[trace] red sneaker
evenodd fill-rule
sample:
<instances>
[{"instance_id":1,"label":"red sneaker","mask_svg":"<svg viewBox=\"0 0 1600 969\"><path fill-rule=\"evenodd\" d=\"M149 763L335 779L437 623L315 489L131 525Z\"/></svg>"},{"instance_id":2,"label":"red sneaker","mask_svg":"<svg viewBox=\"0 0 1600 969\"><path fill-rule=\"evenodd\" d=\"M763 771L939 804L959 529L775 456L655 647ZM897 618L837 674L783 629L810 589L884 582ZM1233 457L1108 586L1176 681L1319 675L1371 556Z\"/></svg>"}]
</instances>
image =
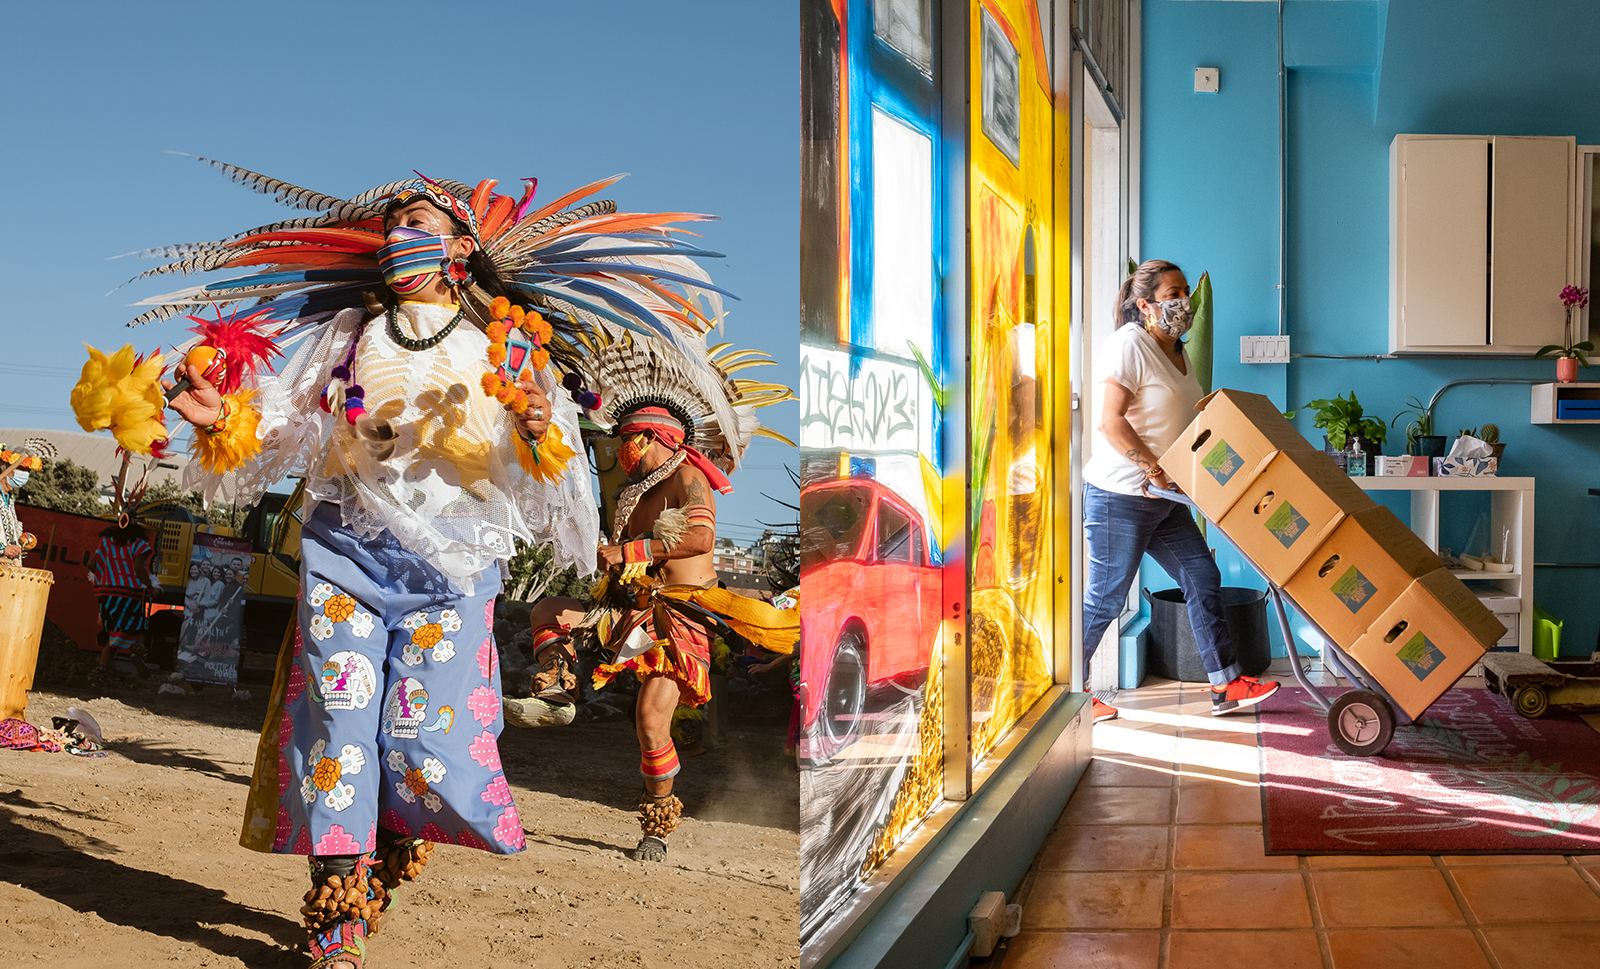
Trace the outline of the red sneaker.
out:
<instances>
[{"instance_id":1,"label":"red sneaker","mask_svg":"<svg viewBox=\"0 0 1600 969\"><path fill-rule=\"evenodd\" d=\"M1118 718L1119 713L1117 709L1104 703L1097 698L1091 697L1092 711L1092 723L1098 723Z\"/></svg>"},{"instance_id":2,"label":"red sneaker","mask_svg":"<svg viewBox=\"0 0 1600 969\"><path fill-rule=\"evenodd\" d=\"M1223 689L1212 688L1213 716L1220 716L1243 710L1258 704L1275 693L1279 689L1280 683L1273 681L1262 681L1254 677L1241 676L1228 683Z\"/></svg>"}]
</instances>

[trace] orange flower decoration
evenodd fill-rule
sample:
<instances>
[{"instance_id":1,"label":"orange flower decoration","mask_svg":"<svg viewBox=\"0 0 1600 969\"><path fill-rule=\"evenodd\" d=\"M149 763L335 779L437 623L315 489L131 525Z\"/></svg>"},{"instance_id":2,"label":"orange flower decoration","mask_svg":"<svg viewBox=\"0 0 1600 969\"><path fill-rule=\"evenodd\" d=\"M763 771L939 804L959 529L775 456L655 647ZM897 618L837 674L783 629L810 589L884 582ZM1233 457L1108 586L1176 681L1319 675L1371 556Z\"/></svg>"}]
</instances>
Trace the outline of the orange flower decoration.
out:
<instances>
[{"instance_id":1,"label":"orange flower decoration","mask_svg":"<svg viewBox=\"0 0 1600 969\"><path fill-rule=\"evenodd\" d=\"M324 614L334 623L342 622L350 618L355 610L355 603L352 597L343 594L335 596L328 600L324 607Z\"/></svg>"},{"instance_id":2,"label":"orange flower decoration","mask_svg":"<svg viewBox=\"0 0 1600 969\"><path fill-rule=\"evenodd\" d=\"M429 793L430 787L419 768L411 768L404 774L404 781L409 789L419 796Z\"/></svg>"},{"instance_id":3,"label":"orange flower decoration","mask_svg":"<svg viewBox=\"0 0 1600 969\"><path fill-rule=\"evenodd\" d=\"M436 623L429 623L415 630L412 636L412 642L422 649L428 649L437 644L443 638L442 627Z\"/></svg>"},{"instance_id":4,"label":"orange flower decoration","mask_svg":"<svg viewBox=\"0 0 1600 969\"><path fill-rule=\"evenodd\" d=\"M507 344L512 331L520 329L530 338L533 345L526 364L533 369L542 370L549 366L550 355L546 345L553 337L553 327L540 313L512 304L505 297L497 297L490 305L491 320L486 329L488 339L487 358L491 367L498 371L507 361ZM498 372L491 372L481 379L482 392L520 414L529 407L526 393L516 388L513 381L501 376ZM523 370L522 379L531 379L529 371Z\"/></svg>"},{"instance_id":5,"label":"orange flower decoration","mask_svg":"<svg viewBox=\"0 0 1600 969\"><path fill-rule=\"evenodd\" d=\"M313 779L315 786L320 790L327 791L333 788L342 775L342 768L338 761L332 758L324 757L315 768Z\"/></svg>"}]
</instances>

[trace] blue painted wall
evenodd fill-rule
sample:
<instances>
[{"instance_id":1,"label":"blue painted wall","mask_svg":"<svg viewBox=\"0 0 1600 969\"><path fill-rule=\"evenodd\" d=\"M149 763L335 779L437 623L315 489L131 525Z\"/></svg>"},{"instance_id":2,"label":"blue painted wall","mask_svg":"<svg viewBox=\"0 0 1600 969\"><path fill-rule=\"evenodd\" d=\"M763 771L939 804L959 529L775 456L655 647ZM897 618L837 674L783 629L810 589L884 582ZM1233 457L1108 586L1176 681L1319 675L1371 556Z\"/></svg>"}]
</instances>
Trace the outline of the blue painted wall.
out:
<instances>
[{"instance_id":1,"label":"blue painted wall","mask_svg":"<svg viewBox=\"0 0 1600 969\"><path fill-rule=\"evenodd\" d=\"M1600 144L1600 8L1595 0L1288 0L1284 20L1290 108L1288 330L1297 353L1369 354L1388 350L1388 147L1396 133L1574 135L1580 144ZM1276 3L1230 0L1144 0L1141 258L1172 258L1195 279L1208 269L1217 295L1215 384L1264 393L1289 410L1313 399L1354 390L1369 413L1392 418L1411 394L1426 400L1447 381L1469 377L1554 377L1550 362L1448 360L1342 361L1296 359L1287 367L1239 364L1238 336L1277 332L1278 178ZM1508 444L1502 474L1538 477L1534 557L1541 562L1600 562L1600 499L1586 493L1600 484L1600 426L1531 426L1527 386L1452 389L1441 401L1436 420L1441 433L1494 421ZM1567 624L1562 647L1588 653L1600 629L1600 571L1539 569L1535 598ZM1443 544L1460 550L1480 506L1462 500L1444 529ZM1224 544L1219 556L1228 584L1262 586ZM1219 94L1193 93L1193 70L1200 65L1222 69ZM1147 562L1145 583L1153 588L1172 585ZM1305 415L1296 421L1308 437L1316 433ZM1407 504L1391 502L1404 518Z\"/></svg>"}]
</instances>

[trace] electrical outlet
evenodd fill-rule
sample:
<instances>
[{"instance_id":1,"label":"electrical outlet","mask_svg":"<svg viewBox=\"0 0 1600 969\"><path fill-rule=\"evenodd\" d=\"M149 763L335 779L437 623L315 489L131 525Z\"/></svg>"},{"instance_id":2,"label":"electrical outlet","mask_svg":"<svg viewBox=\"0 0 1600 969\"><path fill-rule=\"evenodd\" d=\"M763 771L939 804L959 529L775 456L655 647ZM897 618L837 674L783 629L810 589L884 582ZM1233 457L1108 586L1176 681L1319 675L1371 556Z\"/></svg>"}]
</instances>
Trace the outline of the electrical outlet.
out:
<instances>
[{"instance_id":1,"label":"electrical outlet","mask_svg":"<svg viewBox=\"0 0 1600 969\"><path fill-rule=\"evenodd\" d=\"M1220 69L1215 67L1197 67L1195 71L1194 90L1198 93L1215 93L1219 92Z\"/></svg>"},{"instance_id":2,"label":"electrical outlet","mask_svg":"<svg viewBox=\"0 0 1600 969\"><path fill-rule=\"evenodd\" d=\"M1261 335L1259 336L1241 336L1240 341L1241 364L1288 364L1290 359L1289 337L1285 335Z\"/></svg>"}]
</instances>

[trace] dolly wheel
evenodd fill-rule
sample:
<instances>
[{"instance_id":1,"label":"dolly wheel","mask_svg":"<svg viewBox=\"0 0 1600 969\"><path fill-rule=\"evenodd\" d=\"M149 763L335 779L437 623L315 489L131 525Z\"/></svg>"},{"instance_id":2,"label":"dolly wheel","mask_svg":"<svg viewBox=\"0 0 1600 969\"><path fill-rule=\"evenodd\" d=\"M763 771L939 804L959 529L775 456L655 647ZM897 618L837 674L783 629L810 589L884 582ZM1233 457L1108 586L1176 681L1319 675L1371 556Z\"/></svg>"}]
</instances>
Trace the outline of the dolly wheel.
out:
<instances>
[{"instance_id":1,"label":"dolly wheel","mask_svg":"<svg viewBox=\"0 0 1600 969\"><path fill-rule=\"evenodd\" d=\"M1341 750L1353 756L1375 756L1382 752L1392 739L1396 720L1387 700L1372 691L1352 689L1335 699L1327 716L1330 735Z\"/></svg>"},{"instance_id":2,"label":"dolly wheel","mask_svg":"<svg viewBox=\"0 0 1600 969\"><path fill-rule=\"evenodd\" d=\"M1513 704L1517 713L1526 718L1538 718L1548 711L1549 704L1548 697L1542 686L1534 684L1523 686L1517 689L1513 698Z\"/></svg>"}]
</instances>

